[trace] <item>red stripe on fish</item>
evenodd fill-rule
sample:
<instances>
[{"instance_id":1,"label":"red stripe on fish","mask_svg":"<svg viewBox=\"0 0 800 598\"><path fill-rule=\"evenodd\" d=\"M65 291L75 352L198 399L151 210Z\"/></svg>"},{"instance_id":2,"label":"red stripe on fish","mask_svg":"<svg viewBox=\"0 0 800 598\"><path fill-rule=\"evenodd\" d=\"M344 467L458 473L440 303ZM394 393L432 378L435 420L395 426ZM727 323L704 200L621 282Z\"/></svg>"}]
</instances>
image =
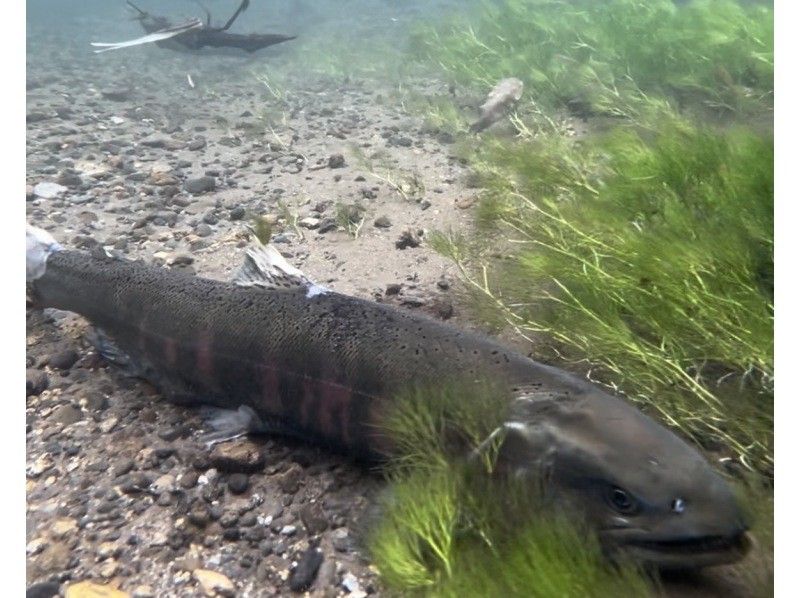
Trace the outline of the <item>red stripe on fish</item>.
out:
<instances>
[{"instance_id":1,"label":"red stripe on fish","mask_svg":"<svg viewBox=\"0 0 800 598\"><path fill-rule=\"evenodd\" d=\"M203 379L209 382L214 382L213 336L209 330L202 330L199 334L196 346L196 360L195 364L198 372Z\"/></svg>"},{"instance_id":2,"label":"red stripe on fish","mask_svg":"<svg viewBox=\"0 0 800 598\"><path fill-rule=\"evenodd\" d=\"M178 356L177 343L175 339L169 337L164 339L164 343L163 347L164 355L166 362L170 367L176 367L178 360Z\"/></svg>"}]
</instances>

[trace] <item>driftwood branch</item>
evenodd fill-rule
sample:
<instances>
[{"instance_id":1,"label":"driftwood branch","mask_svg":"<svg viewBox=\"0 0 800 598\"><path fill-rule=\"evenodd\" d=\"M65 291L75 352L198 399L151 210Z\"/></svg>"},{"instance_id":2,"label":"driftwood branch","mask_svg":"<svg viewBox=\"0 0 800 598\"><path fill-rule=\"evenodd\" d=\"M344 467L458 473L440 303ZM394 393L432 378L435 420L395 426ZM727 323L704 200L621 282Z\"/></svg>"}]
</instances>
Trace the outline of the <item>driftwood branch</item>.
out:
<instances>
[{"instance_id":1,"label":"driftwood branch","mask_svg":"<svg viewBox=\"0 0 800 598\"><path fill-rule=\"evenodd\" d=\"M294 39L296 36L277 34L243 34L229 33L228 30L240 15L250 7L250 0L242 0L235 12L222 27L213 27L211 23L211 12L201 5L206 14L205 25L198 18L191 21L191 28L184 24L175 25L167 18L153 15L135 5L131 0L127 0L127 4L138 13L135 17L148 35L140 39L114 44L101 44L109 49L114 49L155 42L158 46L175 50L194 51L205 47L226 48L238 48L250 53L260 49ZM200 21L200 26L194 25L195 21ZM164 33L172 33L167 38ZM177 33L174 31L183 29Z\"/></svg>"}]
</instances>

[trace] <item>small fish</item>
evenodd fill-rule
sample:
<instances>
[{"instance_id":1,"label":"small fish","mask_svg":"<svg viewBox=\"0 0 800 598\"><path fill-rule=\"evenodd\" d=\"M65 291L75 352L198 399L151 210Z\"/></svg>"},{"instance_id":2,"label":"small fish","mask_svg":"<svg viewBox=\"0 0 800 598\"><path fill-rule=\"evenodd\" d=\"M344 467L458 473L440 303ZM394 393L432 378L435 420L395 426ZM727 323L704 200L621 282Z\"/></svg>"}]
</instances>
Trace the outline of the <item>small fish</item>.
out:
<instances>
[{"instance_id":1,"label":"small fish","mask_svg":"<svg viewBox=\"0 0 800 598\"><path fill-rule=\"evenodd\" d=\"M495 341L413 313L331 291L314 283L270 246L253 245L233 282L217 281L105 255L64 249L45 231L28 226L26 260L29 291L36 305L71 311L84 316L117 345L99 349L119 361L133 365L174 401L229 410L219 420L223 437L256 430L293 435L366 459L385 458L392 450L381 425L392 402L411 382L435 386L489 376L509 383L507 418L491 437L501 439L497 470L533 484L546 477L556 495L583 510L608 552L621 551L642 562L664 567L700 567L738 561L748 550L747 524L730 486L693 447L637 409L583 379L510 350Z\"/></svg>"},{"instance_id":2,"label":"small fish","mask_svg":"<svg viewBox=\"0 0 800 598\"><path fill-rule=\"evenodd\" d=\"M471 132L478 132L484 130L502 118L513 105L521 98L523 91L523 82L516 78L507 78L498 82L496 86L491 90L485 102L481 107L481 114L479 119L469 127Z\"/></svg>"}]
</instances>

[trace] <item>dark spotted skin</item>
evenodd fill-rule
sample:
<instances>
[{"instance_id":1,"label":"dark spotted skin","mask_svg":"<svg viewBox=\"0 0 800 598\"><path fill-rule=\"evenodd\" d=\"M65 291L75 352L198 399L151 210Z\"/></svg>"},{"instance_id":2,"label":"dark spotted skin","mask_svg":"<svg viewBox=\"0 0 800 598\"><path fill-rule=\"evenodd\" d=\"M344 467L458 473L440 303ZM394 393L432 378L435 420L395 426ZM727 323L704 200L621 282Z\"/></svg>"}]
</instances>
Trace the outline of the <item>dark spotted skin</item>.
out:
<instances>
[{"instance_id":1,"label":"dark spotted skin","mask_svg":"<svg viewBox=\"0 0 800 598\"><path fill-rule=\"evenodd\" d=\"M339 448L358 457L372 458L389 450L380 432L381 415L394 394L411 384L434 384L486 374L502 377L507 382L571 390L578 395L589 387L585 381L511 351L488 338L467 332L411 312L331 292L307 299L305 289L267 290L216 281L146 265L72 251L60 251L50 256L45 275L33 284L39 304L80 313L114 339L133 358L147 362L164 393L177 402L209 404L233 410L243 404L250 406L265 420L293 433Z\"/></svg>"}]
</instances>

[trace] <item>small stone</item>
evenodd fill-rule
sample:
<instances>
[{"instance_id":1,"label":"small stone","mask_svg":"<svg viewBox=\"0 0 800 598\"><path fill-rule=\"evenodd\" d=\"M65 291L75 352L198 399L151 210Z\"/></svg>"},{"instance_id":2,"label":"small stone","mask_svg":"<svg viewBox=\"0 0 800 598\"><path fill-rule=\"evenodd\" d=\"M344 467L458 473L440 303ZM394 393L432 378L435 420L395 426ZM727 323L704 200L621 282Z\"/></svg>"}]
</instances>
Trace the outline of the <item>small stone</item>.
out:
<instances>
[{"instance_id":1,"label":"small stone","mask_svg":"<svg viewBox=\"0 0 800 598\"><path fill-rule=\"evenodd\" d=\"M151 587L146 585L140 585L133 589L132 598L155 598L155 593Z\"/></svg>"},{"instance_id":2,"label":"small stone","mask_svg":"<svg viewBox=\"0 0 800 598\"><path fill-rule=\"evenodd\" d=\"M181 487L185 489L190 489L196 486L198 481L198 473L194 471L188 471L182 475L179 481Z\"/></svg>"},{"instance_id":3,"label":"small stone","mask_svg":"<svg viewBox=\"0 0 800 598\"><path fill-rule=\"evenodd\" d=\"M283 535L291 537L292 536L296 534L297 528L295 525L286 525L281 528L280 533Z\"/></svg>"},{"instance_id":4,"label":"small stone","mask_svg":"<svg viewBox=\"0 0 800 598\"><path fill-rule=\"evenodd\" d=\"M26 373L26 396L34 396L40 394L49 387L49 379L46 373L40 370L28 369Z\"/></svg>"},{"instance_id":5,"label":"small stone","mask_svg":"<svg viewBox=\"0 0 800 598\"><path fill-rule=\"evenodd\" d=\"M205 192L212 191L216 188L216 183L214 178L207 176L187 180L184 185L187 192L194 194L200 194Z\"/></svg>"},{"instance_id":6,"label":"small stone","mask_svg":"<svg viewBox=\"0 0 800 598\"><path fill-rule=\"evenodd\" d=\"M242 494L249 488L249 480L247 475L240 473L234 473L229 476L227 484L230 491L234 494Z\"/></svg>"},{"instance_id":7,"label":"small stone","mask_svg":"<svg viewBox=\"0 0 800 598\"><path fill-rule=\"evenodd\" d=\"M175 481L174 477L168 474L165 474L156 479L151 485L151 489L156 493L161 494L169 492L174 489Z\"/></svg>"},{"instance_id":8,"label":"small stone","mask_svg":"<svg viewBox=\"0 0 800 598\"><path fill-rule=\"evenodd\" d=\"M245 217L246 213L245 208L241 206L237 206L230 210L229 217L231 221L236 221L241 220Z\"/></svg>"},{"instance_id":9,"label":"small stone","mask_svg":"<svg viewBox=\"0 0 800 598\"><path fill-rule=\"evenodd\" d=\"M101 90L101 95L106 99L113 101L122 102L126 101L130 99L131 93L131 89L127 88L119 87L113 87Z\"/></svg>"},{"instance_id":10,"label":"small stone","mask_svg":"<svg viewBox=\"0 0 800 598\"><path fill-rule=\"evenodd\" d=\"M118 557L121 553L121 547L113 542L103 542L98 546L97 551L98 556L100 560L104 560Z\"/></svg>"},{"instance_id":11,"label":"small stone","mask_svg":"<svg viewBox=\"0 0 800 598\"><path fill-rule=\"evenodd\" d=\"M66 186L51 182L42 182L36 185L35 184L33 191L35 196L44 199L52 199L57 197L68 190Z\"/></svg>"},{"instance_id":12,"label":"small stone","mask_svg":"<svg viewBox=\"0 0 800 598\"><path fill-rule=\"evenodd\" d=\"M374 222L374 226L378 228L391 228L392 224L389 218L385 215L377 218Z\"/></svg>"},{"instance_id":13,"label":"small stone","mask_svg":"<svg viewBox=\"0 0 800 598\"><path fill-rule=\"evenodd\" d=\"M41 582L33 584L26 589L25 598L53 598L59 595L60 584L56 582Z\"/></svg>"},{"instance_id":14,"label":"small stone","mask_svg":"<svg viewBox=\"0 0 800 598\"><path fill-rule=\"evenodd\" d=\"M59 351L51 356L48 361L48 365L56 369L63 370L69 370L77 361L79 357L77 352L73 349L65 349L67 350Z\"/></svg>"},{"instance_id":15,"label":"small stone","mask_svg":"<svg viewBox=\"0 0 800 598\"><path fill-rule=\"evenodd\" d=\"M181 254L173 257L169 263L172 266L188 266L194 263L195 260L193 256L189 255Z\"/></svg>"},{"instance_id":16,"label":"small stone","mask_svg":"<svg viewBox=\"0 0 800 598\"><path fill-rule=\"evenodd\" d=\"M50 415L49 419L56 423L59 423L68 426L82 419L82 413L80 409L70 404L62 405L56 408Z\"/></svg>"},{"instance_id":17,"label":"small stone","mask_svg":"<svg viewBox=\"0 0 800 598\"><path fill-rule=\"evenodd\" d=\"M211 570L203 569L195 569L192 574L194 578L198 583L206 596L214 596L218 594L225 596L235 596L235 587L233 583L229 578L222 574Z\"/></svg>"},{"instance_id":18,"label":"small stone","mask_svg":"<svg viewBox=\"0 0 800 598\"><path fill-rule=\"evenodd\" d=\"M114 560L110 560L103 564L100 569L100 576L107 579L115 576L119 569L119 564Z\"/></svg>"},{"instance_id":19,"label":"small stone","mask_svg":"<svg viewBox=\"0 0 800 598\"><path fill-rule=\"evenodd\" d=\"M386 286L385 295L390 296L399 294L402 288L402 284L398 283L391 283Z\"/></svg>"},{"instance_id":20,"label":"small stone","mask_svg":"<svg viewBox=\"0 0 800 598\"><path fill-rule=\"evenodd\" d=\"M211 466L224 473L254 473L261 470L265 464L265 458L259 447L247 439L242 439L237 441L224 443L215 446L209 458Z\"/></svg>"},{"instance_id":21,"label":"small stone","mask_svg":"<svg viewBox=\"0 0 800 598\"><path fill-rule=\"evenodd\" d=\"M342 585L353 598L362 598L367 595L362 589L356 577L352 573L348 572L343 576Z\"/></svg>"},{"instance_id":22,"label":"small stone","mask_svg":"<svg viewBox=\"0 0 800 598\"><path fill-rule=\"evenodd\" d=\"M75 519L69 518L61 518L54 521L50 527L50 533L54 538L61 539L65 538L77 530L77 523Z\"/></svg>"},{"instance_id":23,"label":"small stone","mask_svg":"<svg viewBox=\"0 0 800 598\"><path fill-rule=\"evenodd\" d=\"M421 240L419 232L416 232L410 229L406 229L401 235L400 238L396 241L395 245L397 249L403 250L407 248L413 248L417 247L421 244Z\"/></svg>"},{"instance_id":24,"label":"small stone","mask_svg":"<svg viewBox=\"0 0 800 598\"><path fill-rule=\"evenodd\" d=\"M288 494L294 494L298 491L303 475L303 471L301 467L295 464L293 464L287 471L279 476L277 480L278 484L283 491Z\"/></svg>"},{"instance_id":25,"label":"small stone","mask_svg":"<svg viewBox=\"0 0 800 598\"><path fill-rule=\"evenodd\" d=\"M320 221L318 229L317 229L319 233L325 233L335 229L339 226L334 218L325 218Z\"/></svg>"},{"instance_id":26,"label":"small stone","mask_svg":"<svg viewBox=\"0 0 800 598\"><path fill-rule=\"evenodd\" d=\"M328 522L322 510L321 506L317 503L310 503L302 507L300 511L300 518L307 530L309 534L314 535L321 533L328 527Z\"/></svg>"},{"instance_id":27,"label":"small stone","mask_svg":"<svg viewBox=\"0 0 800 598\"><path fill-rule=\"evenodd\" d=\"M312 230L318 228L320 223L320 219L313 217L307 217L300 220L298 224L302 227L308 229Z\"/></svg>"},{"instance_id":28,"label":"small stone","mask_svg":"<svg viewBox=\"0 0 800 598\"><path fill-rule=\"evenodd\" d=\"M118 418L114 417L110 417L103 421L100 425L100 429L102 433L107 434L111 432L115 428L118 423Z\"/></svg>"},{"instance_id":29,"label":"small stone","mask_svg":"<svg viewBox=\"0 0 800 598\"><path fill-rule=\"evenodd\" d=\"M197 151L202 149L206 147L206 139L203 137L198 137L189 142L187 149L191 151Z\"/></svg>"},{"instance_id":30,"label":"small stone","mask_svg":"<svg viewBox=\"0 0 800 598\"><path fill-rule=\"evenodd\" d=\"M118 477L129 473L135 468L135 464L133 459L128 458L116 462L111 468L111 472L114 477Z\"/></svg>"},{"instance_id":31,"label":"small stone","mask_svg":"<svg viewBox=\"0 0 800 598\"><path fill-rule=\"evenodd\" d=\"M332 169L336 169L345 167L346 165L344 156L341 154L332 154L328 159L328 167Z\"/></svg>"},{"instance_id":32,"label":"small stone","mask_svg":"<svg viewBox=\"0 0 800 598\"><path fill-rule=\"evenodd\" d=\"M205 223L201 223L196 227L195 232L199 237L207 237L211 235L213 231L209 225Z\"/></svg>"},{"instance_id":33,"label":"small stone","mask_svg":"<svg viewBox=\"0 0 800 598\"><path fill-rule=\"evenodd\" d=\"M88 581L84 581L78 583L69 585L64 593L65 598L129 598L129 594L109 585L98 584Z\"/></svg>"},{"instance_id":34,"label":"small stone","mask_svg":"<svg viewBox=\"0 0 800 598\"><path fill-rule=\"evenodd\" d=\"M301 558L297 566L291 573L289 579L289 586L292 591L297 592L301 592L307 590L312 584L324 559L323 554L318 548L312 547L307 550Z\"/></svg>"}]
</instances>

